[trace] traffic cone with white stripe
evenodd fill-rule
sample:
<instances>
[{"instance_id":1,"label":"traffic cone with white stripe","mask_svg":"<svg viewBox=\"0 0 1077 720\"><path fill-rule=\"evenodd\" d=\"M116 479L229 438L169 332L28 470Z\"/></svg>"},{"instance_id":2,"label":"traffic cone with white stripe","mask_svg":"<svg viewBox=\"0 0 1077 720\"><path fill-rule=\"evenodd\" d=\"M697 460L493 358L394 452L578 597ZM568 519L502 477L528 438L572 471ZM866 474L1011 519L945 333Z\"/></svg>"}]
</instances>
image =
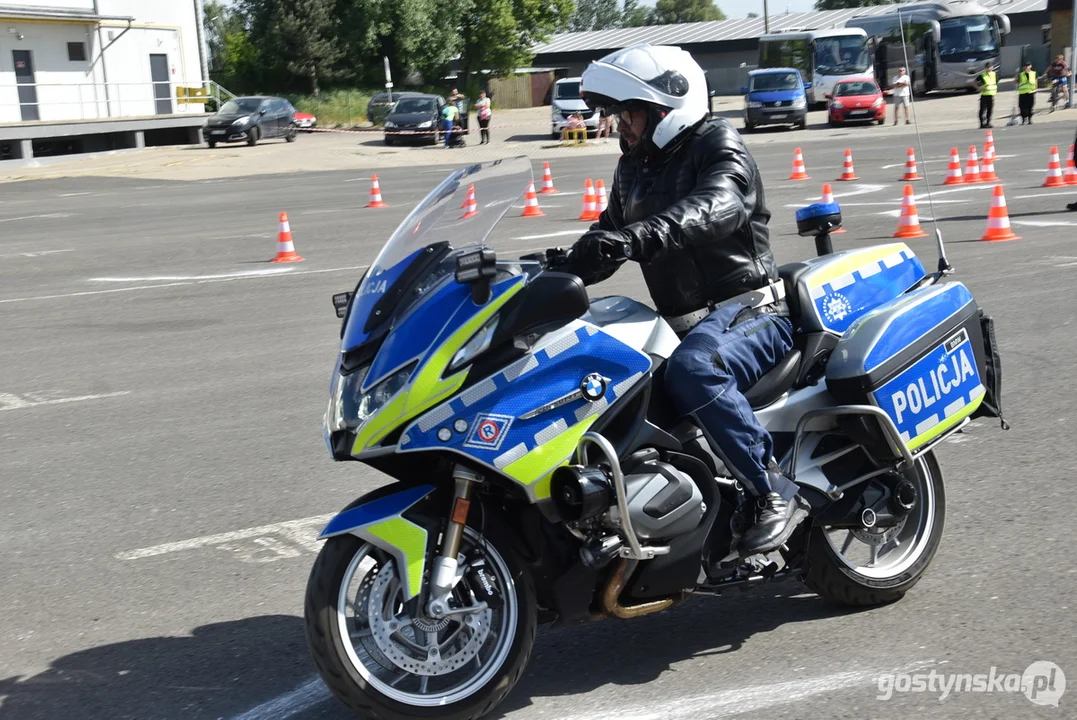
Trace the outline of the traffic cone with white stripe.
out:
<instances>
[{"instance_id":1,"label":"traffic cone with white stripe","mask_svg":"<svg viewBox=\"0 0 1077 720\"><path fill-rule=\"evenodd\" d=\"M279 217L279 227L276 256L271 261L275 263L281 263L300 262L305 259L296 253L290 229L290 226L286 212L280 212Z\"/></svg>"},{"instance_id":2,"label":"traffic cone with white stripe","mask_svg":"<svg viewBox=\"0 0 1077 720\"><path fill-rule=\"evenodd\" d=\"M608 200L604 182L601 178L597 182L597 202L596 206L597 214L599 215L606 210L608 204Z\"/></svg>"},{"instance_id":3,"label":"traffic cone with white stripe","mask_svg":"<svg viewBox=\"0 0 1077 720\"><path fill-rule=\"evenodd\" d=\"M996 185L992 202L988 215L986 232L980 240L987 241L1002 241L1021 239L1013 233L1010 224L1005 196L1001 185Z\"/></svg>"},{"instance_id":4,"label":"traffic cone with white stripe","mask_svg":"<svg viewBox=\"0 0 1077 720\"><path fill-rule=\"evenodd\" d=\"M993 162L997 158L995 145L993 135L993 131L987 128L986 132L984 154L985 160L989 155Z\"/></svg>"},{"instance_id":5,"label":"traffic cone with white stripe","mask_svg":"<svg viewBox=\"0 0 1077 720\"><path fill-rule=\"evenodd\" d=\"M905 185L901 213L899 217L897 230L894 234L893 238L915 238L928 236L920 227L915 201L914 191L911 185Z\"/></svg>"},{"instance_id":6,"label":"traffic cone with white stripe","mask_svg":"<svg viewBox=\"0 0 1077 720\"><path fill-rule=\"evenodd\" d=\"M803 156L801 148L797 147L795 152L791 176L787 179L792 180L805 180L810 178L807 174Z\"/></svg>"},{"instance_id":7,"label":"traffic cone with white stripe","mask_svg":"<svg viewBox=\"0 0 1077 720\"><path fill-rule=\"evenodd\" d=\"M467 193L464 206L465 212L460 219L467 219L479 215L477 204L476 194L474 185L470 183Z\"/></svg>"},{"instance_id":8,"label":"traffic cone with white stripe","mask_svg":"<svg viewBox=\"0 0 1077 720\"><path fill-rule=\"evenodd\" d=\"M980 172L980 178L981 182L997 182L1001 180L997 175L994 168L994 152L993 147L985 146L984 156L982 166Z\"/></svg>"},{"instance_id":9,"label":"traffic cone with white stripe","mask_svg":"<svg viewBox=\"0 0 1077 720\"><path fill-rule=\"evenodd\" d=\"M951 185L964 184L965 180L962 174L960 157L956 148L952 148L950 164L948 170L948 175L943 185Z\"/></svg>"},{"instance_id":10,"label":"traffic cone with white stripe","mask_svg":"<svg viewBox=\"0 0 1077 720\"><path fill-rule=\"evenodd\" d=\"M977 154L977 148L974 146L970 146L967 161L965 176L964 180L966 184L973 184L981 182L979 162Z\"/></svg>"},{"instance_id":11,"label":"traffic cone with white stripe","mask_svg":"<svg viewBox=\"0 0 1077 720\"><path fill-rule=\"evenodd\" d=\"M905 175L901 180L906 182L922 180L923 178L918 174L914 148L909 148L907 151L907 159L905 169Z\"/></svg>"},{"instance_id":12,"label":"traffic cone with white stripe","mask_svg":"<svg viewBox=\"0 0 1077 720\"><path fill-rule=\"evenodd\" d=\"M1067 185L1077 185L1077 165L1075 165L1075 145L1070 145L1069 154L1064 179Z\"/></svg>"},{"instance_id":13,"label":"traffic cone with white stripe","mask_svg":"<svg viewBox=\"0 0 1077 720\"><path fill-rule=\"evenodd\" d=\"M855 173L851 150L846 148L845 152L842 175L837 179L840 181L854 181L860 179Z\"/></svg>"},{"instance_id":14,"label":"traffic cone with white stripe","mask_svg":"<svg viewBox=\"0 0 1077 720\"><path fill-rule=\"evenodd\" d=\"M581 214L578 218L579 221L593 221L598 220L597 201L592 180L588 178L585 182L585 189L583 197Z\"/></svg>"},{"instance_id":15,"label":"traffic cone with white stripe","mask_svg":"<svg viewBox=\"0 0 1077 720\"><path fill-rule=\"evenodd\" d=\"M553 185L552 173L550 167L549 162L544 161L544 166L542 184L542 188L539 192L542 194L553 194L558 192Z\"/></svg>"},{"instance_id":16,"label":"traffic cone with white stripe","mask_svg":"<svg viewBox=\"0 0 1077 720\"><path fill-rule=\"evenodd\" d=\"M823 185L822 190L821 203L825 204L836 203L832 190L831 185L828 183ZM830 234L837 234L847 232L841 227L830 231Z\"/></svg>"},{"instance_id":17,"label":"traffic cone with white stripe","mask_svg":"<svg viewBox=\"0 0 1077 720\"><path fill-rule=\"evenodd\" d=\"M1047 175L1041 187L1064 187L1066 184L1063 175L1057 146L1052 146Z\"/></svg>"},{"instance_id":18,"label":"traffic cone with white stripe","mask_svg":"<svg viewBox=\"0 0 1077 720\"><path fill-rule=\"evenodd\" d=\"M385 208L389 206L384 202L383 202L380 190L380 186L377 175L373 173L371 181L370 202L364 207L369 208Z\"/></svg>"},{"instance_id":19,"label":"traffic cone with white stripe","mask_svg":"<svg viewBox=\"0 0 1077 720\"><path fill-rule=\"evenodd\" d=\"M525 197L525 205L521 217L540 217L544 215L539 206L533 181L529 181Z\"/></svg>"}]
</instances>

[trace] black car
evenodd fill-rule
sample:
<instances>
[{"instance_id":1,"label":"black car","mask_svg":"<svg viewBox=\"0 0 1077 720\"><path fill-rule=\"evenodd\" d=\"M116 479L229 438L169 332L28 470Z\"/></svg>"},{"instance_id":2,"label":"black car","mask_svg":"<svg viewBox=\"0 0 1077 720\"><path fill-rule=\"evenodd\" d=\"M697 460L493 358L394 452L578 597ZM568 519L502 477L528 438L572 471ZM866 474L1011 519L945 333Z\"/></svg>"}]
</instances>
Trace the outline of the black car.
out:
<instances>
[{"instance_id":1,"label":"black car","mask_svg":"<svg viewBox=\"0 0 1077 720\"><path fill-rule=\"evenodd\" d=\"M283 137L289 142L294 142L297 133L295 119L295 109L287 100L277 97L252 96L235 98L225 103L218 112L209 117L203 129L204 138L211 149L219 142L229 142L244 141L253 146L261 139Z\"/></svg>"},{"instance_id":2,"label":"black car","mask_svg":"<svg viewBox=\"0 0 1077 720\"><path fill-rule=\"evenodd\" d=\"M445 105L445 101L441 96L423 94L399 99L385 119L385 144L391 145L398 141L406 141L416 138L435 145L440 137L441 112Z\"/></svg>"},{"instance_id":3,"label":"black car","mask_svg":"<svg viewBox=\"0 0 1077 720\"><path fill-rule=\"evenodd\" d=\"M370 123L375 125L380 123L399 99L406 97L420 96L424 93L413 91L399 91L401 92L385 93L380 93L373 96L368 103L367 110L367 119Z\"/></svg>"}]
</instances>

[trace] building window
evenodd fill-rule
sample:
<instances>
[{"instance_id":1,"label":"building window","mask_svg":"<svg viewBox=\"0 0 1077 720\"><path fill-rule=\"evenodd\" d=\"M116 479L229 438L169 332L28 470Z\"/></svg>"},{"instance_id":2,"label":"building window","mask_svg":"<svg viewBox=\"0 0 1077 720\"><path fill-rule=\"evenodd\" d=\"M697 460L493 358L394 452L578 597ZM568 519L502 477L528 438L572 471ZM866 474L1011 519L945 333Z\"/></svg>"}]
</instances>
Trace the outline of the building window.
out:
<instances>
[{"instance_id":1,"label":"building window","mask_svg":"<svg viewBox=\"0 0 1077 720\"><path fill-rule=\"evenodd\" d=\"M69 42L67 45L69 61L74 62L82 62L86 61L86 55L85 44L82 42Z\"/></svg>"}]
</instances>

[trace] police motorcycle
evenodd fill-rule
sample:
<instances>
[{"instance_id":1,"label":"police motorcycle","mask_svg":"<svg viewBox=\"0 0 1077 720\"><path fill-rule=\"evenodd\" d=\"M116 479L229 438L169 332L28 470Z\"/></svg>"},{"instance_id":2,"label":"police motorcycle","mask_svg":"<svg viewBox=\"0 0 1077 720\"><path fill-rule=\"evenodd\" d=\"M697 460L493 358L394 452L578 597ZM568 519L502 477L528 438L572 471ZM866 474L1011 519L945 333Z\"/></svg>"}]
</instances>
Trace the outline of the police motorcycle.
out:
<instances>
[{"instance_id":1,"label":"police motorcycle","mask_svg":"<svg viewBox=\"0 0 1077 720\"><path fill-rule=\"evenodd\" d=\"M740 557L736 549L753 507L735 473L689 420L675 415L663 390L663 364L680 340L669 324L646 305L624 297L589 298L579 278L557 271L558 252L507 260L513 242L496 240L495 225L533 177L529 159L517 158L462 169L449 175L398 227L354 291L332 298L343 323L324 424L325 440L334 460L359 460L396 481L357 499L329 521L306 591L305 612L309 649L327 687L358 716L380 718L480 718L503 700L523 673L539 623L635 618L669 609L686 598L790 578L839 605L870 606L898 600L922 577L939 546L945 518L945 487L934 447L976 416L998 416L1001 377L992 324L961 282L941 282L950 271L940 251L940 271L930 274L903 242L832 253L828 233L841 225L837 204L811 206L796 213L801 235L815 236L819 257L784 266L771 294L785 296L796 324L796 347L746 395L775 440L780 465L811 505L810 515L784 547L768 556ZM483 201L476 216L458 210L470 184Z\"/></svg>"}]
</instances>

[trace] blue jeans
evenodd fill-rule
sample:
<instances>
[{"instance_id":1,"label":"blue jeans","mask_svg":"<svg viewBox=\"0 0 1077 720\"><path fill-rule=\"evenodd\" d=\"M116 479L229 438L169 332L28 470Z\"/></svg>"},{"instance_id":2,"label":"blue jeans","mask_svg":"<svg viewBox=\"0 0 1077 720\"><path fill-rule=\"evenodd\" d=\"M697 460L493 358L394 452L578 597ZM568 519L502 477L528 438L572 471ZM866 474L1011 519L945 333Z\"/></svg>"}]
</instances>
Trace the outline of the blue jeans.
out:
<instances>
[{"instance_id":1,"label":"blue jeans","mask_svg":"<svg viewBox=\"0 0 1077 720\"><path fill-rule=\"evenodd\" d=\"M454 124L452 120L446 119L442 119L442 125L445 147L449 147L451 141Z\"/></svg>"},{"instance_id":2,"label":"blue jeans","mask_svg":"<svg viewBox=\"0 0 1077 720\"><path fill-rule=\"evenodd\" d=\"M681 415L692 415L719 454L732 465L731 470L747 483L747 491L758 496L777 491L787 501L796 494L796 487L790 480L768 475L767 467L773 455L773 439L759 422L741 391L753 385L791 350L793 337L792 324L788 318L771 316L734 304L714 311L690 331L669 359L666 366L665 385L674 406Z\"/></svg>"}]
</instances>

